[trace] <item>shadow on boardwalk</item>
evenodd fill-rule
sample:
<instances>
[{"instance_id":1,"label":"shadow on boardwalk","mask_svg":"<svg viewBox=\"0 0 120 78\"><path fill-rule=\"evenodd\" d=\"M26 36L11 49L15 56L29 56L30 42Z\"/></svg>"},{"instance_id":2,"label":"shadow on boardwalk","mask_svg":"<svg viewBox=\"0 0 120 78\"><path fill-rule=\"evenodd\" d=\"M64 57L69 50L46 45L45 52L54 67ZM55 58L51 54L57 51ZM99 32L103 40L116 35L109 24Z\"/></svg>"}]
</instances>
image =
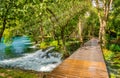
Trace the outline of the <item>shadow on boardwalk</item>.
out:
<instances>
[{"instance_id":1,"label":"shadow on boardwalk","mask_svg":"<svg viewBox=\"0 0 120 78\"><path fill-rule=\"evenodd\" d=\"M92 38L94 39L92 39L84 44L84 46L80 48L75 52L61 64L54 70L49 74L48 74L46 78L109 78L105 62L104 61L100 45L98 43L98 39Z\"/></svg>"}]
</instances>

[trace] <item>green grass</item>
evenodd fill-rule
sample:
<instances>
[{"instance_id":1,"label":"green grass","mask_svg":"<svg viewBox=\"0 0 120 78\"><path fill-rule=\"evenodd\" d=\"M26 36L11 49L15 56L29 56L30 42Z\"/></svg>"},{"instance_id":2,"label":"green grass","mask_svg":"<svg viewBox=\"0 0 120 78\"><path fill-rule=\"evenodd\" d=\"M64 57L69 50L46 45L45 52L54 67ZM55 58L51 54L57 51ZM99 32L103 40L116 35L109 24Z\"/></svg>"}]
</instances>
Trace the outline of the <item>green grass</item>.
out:
<instances>
[{"instance_id":1,"label":"green grass","mask_svg":"<svg viewBox=\"0 0 120 78\"><path fill-rule=\"evenodd\" d=\"M36 72L32 71L28 71L17 69L10 69L0 68L0 78L38 78L42 78L42 76L41 73ZM41 76L41 77L40 77L40 76Z\"/></svg>"}]
</instances>

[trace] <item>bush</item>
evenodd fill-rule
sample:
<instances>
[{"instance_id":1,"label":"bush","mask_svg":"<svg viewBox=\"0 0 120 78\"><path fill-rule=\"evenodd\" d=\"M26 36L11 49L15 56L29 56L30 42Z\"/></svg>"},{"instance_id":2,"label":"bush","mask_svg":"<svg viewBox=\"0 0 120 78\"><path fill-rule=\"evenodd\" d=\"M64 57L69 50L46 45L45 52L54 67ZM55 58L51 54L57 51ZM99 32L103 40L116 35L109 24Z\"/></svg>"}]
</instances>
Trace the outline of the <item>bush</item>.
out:
<instances>
[{"instance_id":1,"label":"bush","mask_svg":"<svg viewBox=\"0 0 120 78\"><path fill-rule=\"evenodd\" d=\"M114 53L113 52L106 49L103 49L103 53L105 58L105 60L111 60L114 55Z\"/></svg>"},{"instance_id":2,"label":"bush","mask_svg":"<svg viewBox=\"0 0 120 78\"><path fill-rule=\"evenodd\" d=\"M120 46L117 44L111 44L109 48L109 50L117 52L120 52Z\"/></svg>"},{"instance_id":3,"label":"bush","mask_svg":"<svg viewBox=\"0 0 120 78\"><path fill-rule=\"evenodd\" d=\"M67 43L67 50L71 52L70 53L74 52L76 50L80 47L80 43L78 42L74 42L70 43Z\"/></svg>"},{"instance_id":4,"label":"bush","mask_svg":"<svg viewBox=\"0 0 120 78\"><path fill-rule=\"evenodd\" d=\"M114 51L115 45L116 44L111 44L109 48L109 50Z\"/></svg>"},{"instance_id":5,"label":"bush","mask_svg":"<svg viewBox=\"0 0 120 78\"><path fill-rule=\"evenodd\" d=\"M118 45L117 44L114 48L114 51L120 52L120 46Z\"/></svg>"},{"instance_id":6,"label":"bush","mask_svg":"<svg viewBox=\"0 0 120 78\"><path fill-rule=\"evenodd\" d=\"M55 41L50 42L49 46L50 44L50 46L54 46L56 51L57 50L59 49L58 43L59 42L55 40Z\"/></svg>"},{"instance_id":7,"label":"bush","mask_svg":"<svg viewBox=\"0 0 120 78\"><path fill-rule=\"evenodd\" d=\"M45 42L41 42L40 44L40 48L44 49L48 47L47 43Z\"/></svg>"},{"instance_id":8,"label":"bush","mask_svg":"<svg viewBox=\"0 0 120 78\"><path fill-rule=\"evenodd\" d=\"M50 41L50 46L54 46L57 47L58 45L58 41L52 41L51 43Z\"/></svg>"},{"instance_id":9,"label":"bush","mask_svg":"<svg viewBox=\"0 0 120 78\"><path fill-rule=\"evenodd\" d=\"M116 78L115 74L111 73L110 72L110 77L112 78Z\"/></svg>"}]
</instances>

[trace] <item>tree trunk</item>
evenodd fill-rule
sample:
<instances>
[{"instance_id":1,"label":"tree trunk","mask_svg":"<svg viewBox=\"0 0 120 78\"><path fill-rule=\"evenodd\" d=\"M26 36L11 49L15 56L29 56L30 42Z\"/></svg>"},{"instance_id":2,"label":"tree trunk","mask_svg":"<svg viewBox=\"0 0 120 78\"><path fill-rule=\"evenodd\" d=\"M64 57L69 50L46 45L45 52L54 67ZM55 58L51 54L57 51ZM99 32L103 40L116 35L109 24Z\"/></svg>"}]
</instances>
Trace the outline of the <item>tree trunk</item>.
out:
<instances>
[{"instance_id":1,"label":"tree trunk","mask_svg":"<svg viewBox=\"0 0 120 78\"><path fill-rule=\"evenodd\" d=\"M52 28L54 29L52 31L53 39L58 41L58 45L60 45L59 37L57 36L55 26L56 28L56 24L54 24L59 22L59 21L57 17L51 9L47 8L45 9L53 16L50 17L51 21L53 24Z\"/></svg>"},{"instance_id":2,"label":"tree trunk","mask_svg":"<svg viewBox=\"0 0 120 78\"><path fill-rule=\"evenodd\" d=\"M64 34L65 30L65 26L66 27L68 23L67 24L61 27L61 38L63 46L63 49L66 53L66 44L65 46L66 42L65 44L66 41L65 36L65 32Z\"/></svg>"},{"instance_id":3,"label":"tree trunk","mask_svg":"<svg viewBox=\"0 0 120 78\"><path fill-rule=\"evenodd\" d=\"M82 33L83 29L81 20L79 19L78 27L79 37L81 44L83 42L83 38Z\"/></svg>"},{"instance_id":4,"label":"tree trunk","mask_svg":"<svg viewBox=\"0 0 120 78\"><path fill-rule=\"evenodd\" d=\"M109 11L111 7L113 0L108 0L110 1L103 0L103 8L102 6L103 10L103 14L105 15L102 15L100 11L101 7L100 9L100 4L99 0L96 0L96 6L98 11L98 15L100 24L99 35L99 39L101 43L102 41L103 45L103 47L106 43L106 37L105 39L106 29L105 31L107 24L109 13Z\"/></svg>"},{"instance_id":5,"label":"tree trunk","mask_svg":"<svg viewBox=\"0 0 120 78\"><path fill-rule=\"evenodd\" d=\"M40 30L41 38L41 42L45 41L44 40L44 31L42 26L40 26Z\"/></svg>"},{"instance_id":6,"label":"tree trunk","mask_svg":"<svg viewBox=\"0 0 120 78\"><path fill-rule=\"evenodd\" d=\"M2 38L6 25L6 18L4 18L3 21L3 26L1 31L0 32L0 43Z\"/></svg>"},{"instance_id":7,"label":"tree trunk","mask_svg":"<svg viewBox=\"0 0 120 78\"><path fill-rule=\"evenodd\" d=\"M106 44L106 40L105 35L106 33L105 29L107 25L107 21L103 20L102 23L100 23L99 35L99 39L103 44L104 46Z\"/></svg>"}]
</instances>

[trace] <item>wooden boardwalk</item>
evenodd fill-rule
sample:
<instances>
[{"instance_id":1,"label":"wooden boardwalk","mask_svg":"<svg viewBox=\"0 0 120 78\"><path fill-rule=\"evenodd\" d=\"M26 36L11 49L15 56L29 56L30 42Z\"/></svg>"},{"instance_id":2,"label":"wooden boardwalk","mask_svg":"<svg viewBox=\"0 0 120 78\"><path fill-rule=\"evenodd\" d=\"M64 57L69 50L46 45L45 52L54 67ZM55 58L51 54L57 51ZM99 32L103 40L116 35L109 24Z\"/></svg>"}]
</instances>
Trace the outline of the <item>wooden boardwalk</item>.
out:
<instances>
[{"instance_id":1,"label":"wooden boardwalk","mask_svg":"<svg viewBox=\"0 0 120 78\"><path fill-rule=\"evenodd\" d=\"M75 52L61 64L54 70L49 74L48 74L46 78L109 78L105 62L104 61L103 55L101 49L100 45L98 44L98 40L94 38L94 39L89 40L91 41L86 42L84 47L80 48Z\"/></svg>"}]
</instances>

